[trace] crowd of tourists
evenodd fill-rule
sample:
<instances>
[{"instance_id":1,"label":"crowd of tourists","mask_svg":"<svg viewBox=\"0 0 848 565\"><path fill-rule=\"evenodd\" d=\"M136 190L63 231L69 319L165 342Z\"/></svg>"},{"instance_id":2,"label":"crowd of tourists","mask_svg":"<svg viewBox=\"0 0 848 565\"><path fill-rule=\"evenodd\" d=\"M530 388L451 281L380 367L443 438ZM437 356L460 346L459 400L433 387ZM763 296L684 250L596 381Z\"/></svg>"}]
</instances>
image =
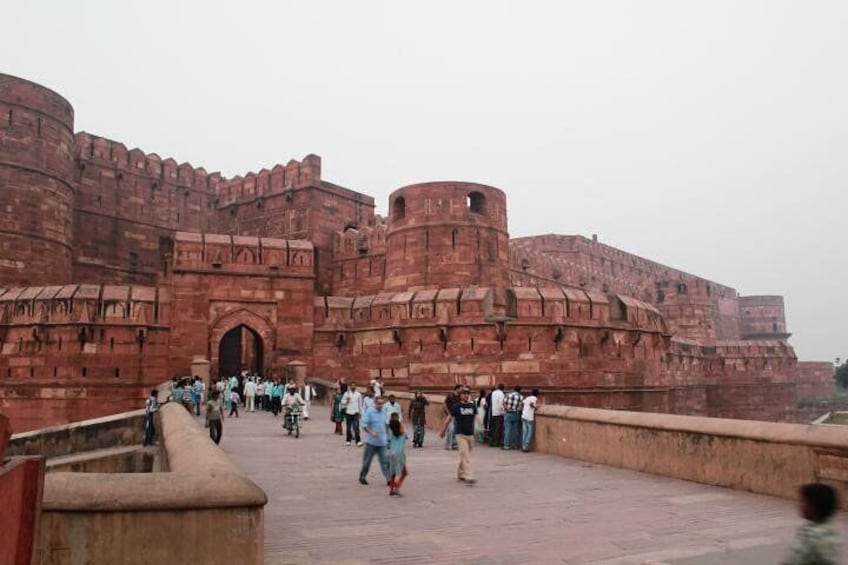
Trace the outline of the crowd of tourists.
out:
<instances>
[{"instance_id":1,"label":"crowd of tourists","mask_svg":"<svg viewBox=\"0 0 848 565\"><path fill-rule=\"evenodd\" d=\"M470 387L458 385L446 397L444 403L444 425L439 437L445 437L445 449L459 450L458 480L470 484L476 482L472 469L470 453L473 443L500 445L505 450L521 448L525 452L529 451L532 442L539 391L535 389L526 397L521 394L521 387L516 387L508 394L504 393L504 384L491 391L479 390L477 398L472 398ZM383 476L390 488L390 494L398 495L400 486L407 475L405 446L408 439L404 425L404 410L393 394L384 395L384 383L378 376L363 390L343 379L336 384L331 404L331 420L334 425L334 433L345 437L345 446L365 446L358 481L368 485L367 476L374 457L378 459ZM412 448L424 447L429 401L419 389L410 401L406 413L406 420L412 427Z\"/></svg>"},{"instance_id":2,"label":"crowd of tourists","mask_svg":"<svg viewBox=\"0 0 848 565\"><path fill-rule=\"evenodd\" d=\"M521 448L524 453L530 450L535 428L535 415L539 400L538 388L525 397L520 386L515 386L509 393L502 383L490 391L480 389L474 399L468 386L458 385L444 399L444 423L438 435L446 440L443 448L460 452L456 479L469 485L475 483L470 454L474 443L510 450ZM407 436L403 409L393 394L384 395L383 379L377 377L363 390L341 378L337 384L332 397L330 418L336 435L345 435L345 445L364 447L359 474L359 484L368 485L367 477L375 456L391 496L399 496L401 487L408 475L406 452ZM293 381L284 382L280 379L265 379L245 371L241 375L217 380L208 394L200 377L174 379L168 400L182 404L191 414L200 415L200 407L206 398L206 425L214 442L220 442L225 413L237 418L239 405L249 412L264 411L276 416L287 409L302 409L304 418L308 418L311 401L316 394L308 380L300 391ZM840 557L838 537L831 522L839 507L836 490L826 484L812 483L799 488L800 514L805 520L788 549L782 565L837 564ZM424 446L429 401L420 390L415 392L406 412L406 420L412 427L412 444L415 449ZM155 431L154 417L158 407L158 392L154 389L145 403L145 428L144 445L151 445Z\"/></svg>"},{"instance_id":3,"label":"crowd of tourists","mask_svg":"<svg viewBox=\"0 0 848 565\"><path fill-rule=\"evenodd\" d=\"M308 381L300 389L294 380L263 378L257 374L245 370L238 375L219 379L211 384L209 391L200 377L173 377L166 401L180 404L190 413L196 416L201 416L201 408L205 406L205 425L209 430L210 437L217 445L222 438L223 420L227 417L239 418L239 407L248 412L265 411L276 417L281 414L290 414L294 412L308 420L312 401L315 397L316 391ZM159 407L158 391L153 389L145 404L145 423L144 446L151 445L155 432L155 415Z\"/></svg>"}]
</instances>

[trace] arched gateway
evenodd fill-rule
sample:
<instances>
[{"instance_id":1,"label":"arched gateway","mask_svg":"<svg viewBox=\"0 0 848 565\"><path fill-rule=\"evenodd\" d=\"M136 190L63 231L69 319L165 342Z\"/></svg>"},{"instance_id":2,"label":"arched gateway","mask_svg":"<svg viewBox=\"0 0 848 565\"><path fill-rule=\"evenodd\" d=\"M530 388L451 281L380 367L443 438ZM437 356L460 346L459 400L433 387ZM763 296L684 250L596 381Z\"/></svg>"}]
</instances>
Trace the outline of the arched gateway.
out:
<instances>
[{"instance_id":1,"label":"arched gateway","mask_svg":"<svg viewBox=\"0 0 848 565\"><path fill-rule=\"evenodd\" d=\"M274 328L272 323L265 317L245 309L241 309L221 316L211 325L209 345L210 349L211 374L217 376L232 376L244 368L257 372L263 375L267 374L267 361L269 353L273 351L274 337Z\"/></svg>"}]
</instances>

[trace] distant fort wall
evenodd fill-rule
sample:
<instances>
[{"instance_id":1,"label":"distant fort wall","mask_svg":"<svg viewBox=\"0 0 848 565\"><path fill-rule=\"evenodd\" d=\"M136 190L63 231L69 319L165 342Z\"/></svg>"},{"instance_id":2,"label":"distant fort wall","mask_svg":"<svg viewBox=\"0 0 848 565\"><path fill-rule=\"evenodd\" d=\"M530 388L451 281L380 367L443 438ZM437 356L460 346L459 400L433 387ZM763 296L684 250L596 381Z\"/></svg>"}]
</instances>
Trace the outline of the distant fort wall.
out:
<instances>
[{"instance_id":1,"label":"distant fort wall","mask_svg":"<svg viewBox=\"0 0 848 565\"><path fill-rule=\"evenodd\" d=\"M784 339L788 337L782 297L740 297L735 289L643 258L581 236L544 235L512 239L510 243L511 278L514 285L563 285L625 294L653 304L666 318L673 333L689 339L704 341L748 339Z\"/></svg>"}]
</instances>

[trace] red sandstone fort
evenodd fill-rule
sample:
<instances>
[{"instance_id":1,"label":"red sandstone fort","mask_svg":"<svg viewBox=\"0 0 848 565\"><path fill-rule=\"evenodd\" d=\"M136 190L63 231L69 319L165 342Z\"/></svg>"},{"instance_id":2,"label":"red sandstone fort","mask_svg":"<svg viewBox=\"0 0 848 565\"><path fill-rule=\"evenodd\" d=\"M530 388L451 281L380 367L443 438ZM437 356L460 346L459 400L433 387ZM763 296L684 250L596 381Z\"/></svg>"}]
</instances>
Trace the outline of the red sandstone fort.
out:
<instances>
[{"instance_id":1,"label":"red sandstone fort","mask_svg":"<svg viewBox=\"0 0 848 565\"><path fill-rule=\"evenodd\" d=\"M391 389L444 390L458 381L487 388L498 382L541 388L552 401L584 406L771 420L794 420L800 400L830 396L834 385L830 363L799 363L790 344L781 296L741 296L733 289L580 236L548 235L509 239L506 194L497 188L466 182L431 182L402 187L390 194L388 218L376 216L374 198L324 180L318 155L231 178L74 129L73 108L61 95L32 82L0 73L0 407L17 431L138 408L149 389L175 375L189 374L193 358L208 358L213 375L231 374L244 366L279 377L297 363L311 376L364 381L380 374Z\"/></svg>"}]
</instances>

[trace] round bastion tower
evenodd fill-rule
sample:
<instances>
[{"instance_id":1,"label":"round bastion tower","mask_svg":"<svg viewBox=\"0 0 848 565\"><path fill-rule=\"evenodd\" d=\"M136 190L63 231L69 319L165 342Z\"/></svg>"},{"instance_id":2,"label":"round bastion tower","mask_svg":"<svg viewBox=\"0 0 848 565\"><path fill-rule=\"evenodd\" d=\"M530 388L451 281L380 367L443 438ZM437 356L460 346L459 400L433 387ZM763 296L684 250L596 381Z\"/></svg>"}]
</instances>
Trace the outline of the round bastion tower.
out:
<instances>
[{"instance_id":1,"label":"round bastion tower","mask_svg":"<svg viewBox=\"0 0 848 565\"><path fill-rule=\"evenodd\" d=\"M494 287L500 293L509 283L509 254L506 209L506 195L500 190L490 186L463 182L431 182L406 186L395 191L389 197L390 212L386 241L386 290L418 290L428 288Z\"/></svg>"},{"instance_id":2,"label":"round bastion tower","mask_svg":"<svg viewBox=\"0 0 848 565\"><path fill-rule=\"evenodd\" d=\"M62 96L42 86L17 77L0 74L0 287L69 283L71 279L72 260L71 255L74 196L73 181L73 108Z\"/></svg>"}]
</instances>

